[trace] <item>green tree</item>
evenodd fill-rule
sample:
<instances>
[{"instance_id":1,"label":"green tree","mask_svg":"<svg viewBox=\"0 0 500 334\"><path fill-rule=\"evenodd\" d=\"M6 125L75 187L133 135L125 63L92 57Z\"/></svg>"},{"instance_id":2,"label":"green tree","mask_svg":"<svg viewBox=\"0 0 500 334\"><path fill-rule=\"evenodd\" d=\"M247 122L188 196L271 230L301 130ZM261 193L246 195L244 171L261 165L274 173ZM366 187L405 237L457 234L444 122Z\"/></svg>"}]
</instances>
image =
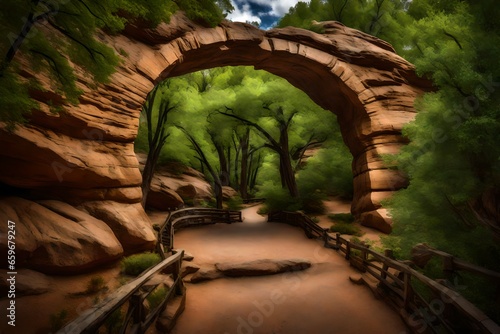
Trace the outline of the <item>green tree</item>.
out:
<instances>
[{"instance_id":1,"label":"green tree","mask_svg":"<svg viewBox=\"0 0 500 334\"><path fill-rule=\"evenodd\" d=\"M399 192L389 204L395 221L395 235L415 242L416 238L485 266L489 257L484 254L493 251L500 254L491 235L500 236L498 213L487 203L499 198L500 170L500 93L500 69L497 64L500 41L500 24L493 17L500 18L498 7L491 0L478 3L468 1L438 2L415 0L409 10L416 20L415 25L410 28L408 35L413 44L409 44L407 55L415 63L420 74L430 76L439 90L425 95L417 104L419 112L414 122L407 126L404 131L411 141L396 158L395 162L400 169L406 172L410 179L410 187ZM405 241L405 251L409 252L410 242ZM482 235L479 240L469 237ZM498 270L498 264L489 263Z\"/></svg>"},{"instance_id":2,"label":"green tree","mask_svg":"<svg viewBox=\"0 0 500 334\"><path fill-rule=\"evenodd\" d=\"M147 157L142 175L142 206L146 207L147 198L150 190L151 183L156 165L161 152L166 142L169 135L167 131L167 122L169 113L179 108L179 102L174 99L170 93L168 97L163 95L168 93L173 87L172 80L167 80L155 87L150 93L143 107L142 112L146 119L147 133Z\"/></svg>"},{"instance_id":3,"label":"green tree","mask_svg":"<svg viewBox=\"0 0 500 334\"><path fill-rule=\"evenodd\" d=\"M297 198L299 194L295 177L296 170L294 166L292 157L294 151L304 151L311 145L315 144L317 139L324 140L331 128L318 126L318 124L328 124L328 122L320 122L321 116L332 115L317 106L303 93L281 79L270 77L265 81L258 78L244 81L248 87L243 86L244 90L237 94L235 99L231 101L225 100L220 112L224 115L235 119L250 127L265 140L264 146L275 152L279 158L279 168L282 187L287 189L292 198ZM306 131L298 125L307 121L315 124L315 128L310 128ZM298 117L302 117L302 122L293 122ZM300 116L301 112L308 116ZM290 143L296 144L295 150L293 150L294 145ZM308 138L305 142L301 138ZM290 128L295 127L295 132ZM300 133L302 131L309 134ZM302 154L298 154L299 159Z\"/></svg>"},{"instance_id":4,"label":"green tree","mask_svg":"<svg viewBox=\"0 0 500 334\"><path fill-rule=\"evenodd\" d=\"M388 41L400 52L404 49L405 43L404 27L411 22L411 20L405 10L410 2L405 0L312 0L308 3L302 2L297 3L278 23L278 27L294 26L321 32L321 25L316 21L338 21L348 26L362 31Z\"/></svg>"},{"instance_id":5,"label":"green tree","mask_svg":"<svg viewBox=\"0 0 500 334\"><path fill-rule=\"evenodd\" d=\"M2 14L0 18L0 103L0 121L5 121L11 124L22 121L25 115L38 105L30 100L29 90L42 90L40 84L33 78L23 73L21 64L16 61L16 55L21 54L31 69L37 72L45 72L51 79L54 87L68 102L76 104L81 93L75 84L76 77L72 63L84 70L96 83L106 83L119 61L119 56L110 48L96 38L98 32L103 31L109 34L119 33L128 22L139 21L148 27L154 27L162 21L168 21L171 14L178 9L185 10L190 17L212 27L221 21L224 11L233 10L229 0L195 0L183 1L161 0L115 0L111 1L85 0L70 1L66 0L4 0L0 6ZM65 101L47 101L55 111L60 109Z\"/></svg>"}]
</instances>

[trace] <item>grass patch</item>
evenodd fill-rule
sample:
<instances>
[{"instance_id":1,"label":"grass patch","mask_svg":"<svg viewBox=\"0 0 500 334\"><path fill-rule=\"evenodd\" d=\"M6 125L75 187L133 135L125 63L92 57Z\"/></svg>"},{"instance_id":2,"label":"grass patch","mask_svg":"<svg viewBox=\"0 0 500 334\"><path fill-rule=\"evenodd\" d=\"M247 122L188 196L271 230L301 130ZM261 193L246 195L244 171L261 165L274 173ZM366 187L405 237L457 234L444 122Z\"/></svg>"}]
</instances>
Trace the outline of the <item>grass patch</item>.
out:
<instances>
[{"instance_id":1,"label":"grass patch","mask_svg":"<svg viewBox=\"0 0 500 334\"><path fill-rule=\"evenodd\" d=\"M352 235L357 236L361 236L362 234L360 228L350 223L337 223L329 228L331 232L336 232L342 234Z\"/></svg>"},{"instance_id":2,"label":"grass patch","mask_svg":"<svg viewBox=\"0 0 500 334\"><path fill-rule=\"evenodd\" d=\"M354 222L354 216L350 213L338 213L336 214L330 214L327 216L332 222L339 223L350 223Z\"/></svg>"},{"instance_id":3,"label":"grass patch","mask_svg":"<svg viewBox=\"0 0 500 334\"><path fill-rule=\"evenodd\" d=\"M50 315L50 320L49 318L50 325L52 332L56 332L62 328L65 324L67 320L68 316L68 311L65 309L62 310L56 313Z\"/></svg>"},{"instance_id":4,"label":"grass patch","mask_svg":"<svg viewBox=\"0 0 500 334\"><path fill-rule=\"evenodd\" d=\"M109 334L118 334L120 331L121 326L124 320L124 315L121 309L117 309L105 320L104 325L106 329L106 333Z\"/></svg>"},{"instance_id":5,"label":"grass patch","mask_svg":"<svg viewBox=\"0 0 500 334\"><path fill-rule=\"evenodd\" d=\"M129 256L125 258L121 261L122 271L123 273L128 275L137 276L147 269L159 263L161 259L159 255L155 253L144 253L140 254L136 254Z\"/></svg>"},{"instance_id":6,"label":"grass patch","mask_svg":"<svg viewBox=\"0 0 500 334\"><path fill-rule=\"evenodd\" d=\"M103 277L101 276L93 276L89 281L87 285L87 287L85 291L86 294L94 294L99 292L108 288Z\"/></svg>"},{"instance_id":7,"label":"grass patch","mask_svg":"<svg viewBox=\"0 0 500 334\"><path fill-rule=\"evenodd\" d=\"M149 304L151 310L153 310L159 306L163 301L167 295L168 291L163 285L162 287L156 288L153 292L149 294L146 298Z\"/></svg>"}]
</instances>

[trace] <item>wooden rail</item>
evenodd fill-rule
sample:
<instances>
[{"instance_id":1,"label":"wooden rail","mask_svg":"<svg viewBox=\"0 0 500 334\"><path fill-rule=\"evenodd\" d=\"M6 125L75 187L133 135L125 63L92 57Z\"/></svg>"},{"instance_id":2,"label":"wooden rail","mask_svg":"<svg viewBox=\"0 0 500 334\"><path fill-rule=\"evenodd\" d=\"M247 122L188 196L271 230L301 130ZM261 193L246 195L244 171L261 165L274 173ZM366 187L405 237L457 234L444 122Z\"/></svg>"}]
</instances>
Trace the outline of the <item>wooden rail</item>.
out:
<instances>
[{"instance_id":1,"label":"wooden rail","mask_svg":"<svg viewBox=\"0 0 500 334\"><path fill-rule=\"evenodd\" d=\"M304 214L299 212L271 212L268 218L268 222L282 222L303 228L307 236L321 238L324 242L324 246L335 249L343 253L352 266L358 269L365 275L369 275L377 284L377 289L393 306L397 308L405 321L415 332L422 333L500 333L500 327L480 310L457 292L448 287L429 278L404 263L391 258L392 251L388 251L383 255L370 249L366 246L351 242L343 238L337 233L334 237ZM452 258L451 265L448 269L457 270L465 270L487 276L497 280L500 274L469 264L461 260ZM425 298L418 292L420 286L428 290L430 295ZM449 259L449 254L435 250L435 254Z\"/></svg>"},{"instance_id":2,"label":"wooden rail","mask_svg":"<svg viewBox=\"0 0 500 334\"><path fill-rule=\"evenodd\" d=\"M158 232L158 241L157 245L158 253L164 258L166 254L171 253L174 247L174 233L180 229L190 226L220 223L231 223L242 222L242 216L240 211L215 209L209 208L186 208L169 213L164 223L160 228Z\"/></svg>"},{"instance_id":3,"label":"wooden rail","mask_svg":"<svg viewBox=\"0 0 500 334\"><path fill-rule=\"evenodd\" d=\"M166 259L142 274L134 280L121 287L103 301L87 310L76 319L56 333L58 334L69 333L73 334L84 333L99 333L100 329L113 314L120 311L128 301L128 309L123 322L120 326L119 333L145 333L165 308L168 302L176 296L181 296L185 294L185 290L180 272L184 251L180 251ZM148 311L144 306L147 297L159 284L148 287L145 291L141 288L156 274L169 270L174 283L161 303L153 309Z\"/></svg>"}]
</instances>

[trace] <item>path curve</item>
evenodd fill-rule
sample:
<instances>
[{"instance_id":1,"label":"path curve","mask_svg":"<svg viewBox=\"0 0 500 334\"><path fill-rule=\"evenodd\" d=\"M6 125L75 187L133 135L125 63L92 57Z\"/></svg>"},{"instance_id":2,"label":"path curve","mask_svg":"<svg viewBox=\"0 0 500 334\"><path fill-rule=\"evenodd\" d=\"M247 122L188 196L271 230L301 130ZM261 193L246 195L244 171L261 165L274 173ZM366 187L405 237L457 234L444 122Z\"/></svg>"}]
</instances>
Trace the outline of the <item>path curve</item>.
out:
<instances>
[{"instance_id":1,"label":"path curve","mask_svg":"<svg viewBox=\"0 0 500 334\"><path fill-rule=\"evenodd\" d=\"M341 256L333 250L323 248L318 240L307 239L301 230L292 226L276 223L265 223L265 219L256 214L257 206L243 211L244 223L227 225L221 224L184 229L176 233L176 246L194 254L194 262L202 267L219 262L246 261L261 259L279 259L302 258L312 261L313 266L305 271L258 277L226 278L195 284L187 284L187 295L186 308L171 333L178 334L214 334L219 333L256 334L281 333L285 334L326 333L358 334L363 333L377 334L406 333L406 328L398 314L382 301L376 300L370 290L365 287L352 284L347 277L356 273Z\"/></svg>"}]
</instances>

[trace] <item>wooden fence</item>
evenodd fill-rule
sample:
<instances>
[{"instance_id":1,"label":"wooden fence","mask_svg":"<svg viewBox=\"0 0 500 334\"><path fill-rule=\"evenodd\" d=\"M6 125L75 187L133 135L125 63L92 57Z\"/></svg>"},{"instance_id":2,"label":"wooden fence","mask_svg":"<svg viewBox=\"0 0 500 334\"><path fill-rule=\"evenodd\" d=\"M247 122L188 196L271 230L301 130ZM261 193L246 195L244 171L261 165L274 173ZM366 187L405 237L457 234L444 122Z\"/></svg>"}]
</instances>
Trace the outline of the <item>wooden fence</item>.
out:
<instances>
[{"instance_id":1,"label":"wooden fence","mask_svg":"<svg viewBox=\"0 0 500 334\"><path fill-rule=\"evenodd\" d=\"M334 237L326 230L318 226L313 220L302 213L294 212L271 212L268 219L269 222L283 222L303 228L307 236L321 238L325 246L342 252L352 265L377 284L377 291L395 307L412 330L419 333L500 333L500 327L480 310L457 292L441 283L431 279L402 262L392 259L392 251L386 251L385 256L370 249L365 245L351 242L341 237L338 232ZM433 250L434 254L443 257L445 271L464 270L486 276L498 282L500 274L467 263L443 252Z\"/></svg>"},{"instance_id":2,"label":"wooden fence","mask_svg":"<svg viewBox=\"0 0 500 334\"><path fill-rule=\"evenodd\" d=\"M120 329L116 332L129 334L144 333L149 328L158 317L160 313L164 311L168 303L176 297L181 296L185 297L185 290L180 272L184 251L180 251L164 260L158 264L142 274L134 280L121 287L105 299L105 300L82 313L79 317L57 332L59 334L68 333L75 334L82 333L91 334L105 332L111 332L109 328L110 324L108 320L122 310L126 306L127 310L123 319L118 325ZM148 281L156 274L161 272L170 272L174 282L159 305L152 309L145 307L147 298L161 283L151 285L147 285Z\"/></svg>"},{"instance_id":3,"label":"wooden fence","mask_svg":"<svg viewBox=\"0 0 500 334\"><path fill-rule=\"evenodd\" d=\"M199 225L221 223L231 223L242 222L242 216L240 211L215 209L209 208L186 208L169 213L163 225L159 228L158 235L158 241L157 246L159 254L165 257L165 254L171 253L174 247L174 236L175 232L182 228Z\"/></svg>"}]
</instances>

